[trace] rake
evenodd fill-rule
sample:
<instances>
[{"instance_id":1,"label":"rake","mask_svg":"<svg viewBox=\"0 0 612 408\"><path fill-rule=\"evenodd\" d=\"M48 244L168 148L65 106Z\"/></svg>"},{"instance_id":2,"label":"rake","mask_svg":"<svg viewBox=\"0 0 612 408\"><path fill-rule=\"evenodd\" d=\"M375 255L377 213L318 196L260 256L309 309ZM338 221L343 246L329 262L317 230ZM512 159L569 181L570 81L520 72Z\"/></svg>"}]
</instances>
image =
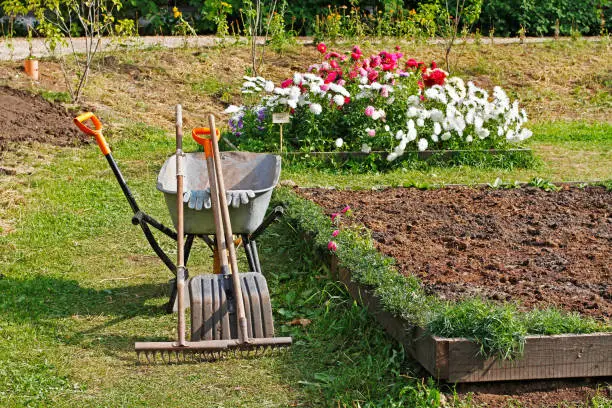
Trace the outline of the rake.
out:
<instances>
[{"instance_id":1,"label":"rake","mask_svg":"<svg viewBox=\"0 0 612 408\"><path fill-rule=\"evenodd\" d=\"M178 104L176 114L176 146L177 210L177 288L178 302L177 340L173 342L136 342L135 347L138 359L142 353L148 362L156 362L158 355L162 362L203 361L218 359L230 352L257 355L271 349L285 348L293 343L291 337L274 337L274 327L269 293L265 277L257 272L239 273L218 145L219 132L216 128L214 115L209 116L210 128L195 128L192 133L193 139L204 147L210 190L211 205L214 219L216 252L220 262L220 273L201 275L191 278L189 284L191 315L191 341L185 340L185 284L187 272L184 263L183 181L184 173L182 143L182 112Z\"/></svg>"}]
</instances>

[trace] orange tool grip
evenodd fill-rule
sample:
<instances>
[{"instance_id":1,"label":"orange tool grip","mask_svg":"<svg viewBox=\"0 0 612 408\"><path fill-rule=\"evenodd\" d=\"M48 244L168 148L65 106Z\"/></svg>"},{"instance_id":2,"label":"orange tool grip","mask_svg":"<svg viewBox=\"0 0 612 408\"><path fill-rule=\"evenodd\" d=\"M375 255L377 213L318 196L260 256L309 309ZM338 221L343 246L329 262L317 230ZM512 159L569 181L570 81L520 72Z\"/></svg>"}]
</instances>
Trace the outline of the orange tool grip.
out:
<instances>
[{"instance_id":1,"label":"orange tool grip","mask_svg":"<svg viewBox=\"0 0 612 408\"><path fill-rule=\"evenodd\" d=\"M205 155L208 158L213 156L212 148L212 142L210 138L211 132L209 128L194 128L192 131L192 137L196 142L204 147ZM220 133L219 129L216 129L216 136L218 141L220 138Z\"/></svg>"},{"instance_id":2,"label":"orange tool grip","mask_svg":"<svg viewBox=\"0 0 612 408\"><path fill-rule=\"evenodd\" d=\"M102 134L102 124L100 120L91 112L86 112L76 117L73 121L76 126L84 133L88 135L94 136L99 147L103 155L107 156L106 155L110 153L110 149L105 139ZM94 130L83 123L90 119L94 126Z\"/></svg>"}]
</instances>

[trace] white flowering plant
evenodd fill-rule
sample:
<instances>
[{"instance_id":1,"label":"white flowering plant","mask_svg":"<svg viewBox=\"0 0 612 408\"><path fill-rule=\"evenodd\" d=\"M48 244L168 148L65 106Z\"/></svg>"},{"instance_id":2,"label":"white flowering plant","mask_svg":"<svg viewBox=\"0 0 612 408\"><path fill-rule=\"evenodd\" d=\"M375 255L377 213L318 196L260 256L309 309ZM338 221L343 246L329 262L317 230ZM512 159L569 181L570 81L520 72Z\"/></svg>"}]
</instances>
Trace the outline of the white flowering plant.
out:
<instances>
[{"instance_id":1,"label":"white flowering plant","mask_svg":"<svg viewBox=\"0 0 612 408\"><path fill-rule=\"evenodd\" d=\"M296 151L361 151L365 153L385 150L387 160L394 161L409 150L485 149L502 148L530 137L533 133L523 125L528 121L525 110L519 108L518 101L512 101L501 87L495 87L492 93L458 77L450 77L433 62L428 65L411 58L404 61L398 46L394 52L385 51L366 57L357 45L348 53L329 52L323 43L316 47L323 55L322 63L311 65L305 73L296 73L276 86L273 82L261 77L246 77L242 89L245 102L242 106L230 106L226 111L230 116L230 130L233 141L244 149L258 151L270 151L279 149L278 128L272 124L272 114L278 112L290 112L291 122L285 128L286 149Z\"/></svg>"}]
</instances>

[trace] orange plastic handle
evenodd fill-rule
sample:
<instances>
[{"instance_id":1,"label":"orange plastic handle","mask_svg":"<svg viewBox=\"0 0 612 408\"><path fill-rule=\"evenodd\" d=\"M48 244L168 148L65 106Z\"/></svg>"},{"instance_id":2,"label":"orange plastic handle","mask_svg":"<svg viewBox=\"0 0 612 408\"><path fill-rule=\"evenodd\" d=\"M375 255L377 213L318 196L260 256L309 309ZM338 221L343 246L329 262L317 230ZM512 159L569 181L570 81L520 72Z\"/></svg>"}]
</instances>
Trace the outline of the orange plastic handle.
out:
<instances>
[{"instance_id":1,"label":"orange plastic handle","mask_svg":"<svg viewBox=\"0 0 612 408\"><path fill-rule=\"evenodd\" d=\"M100 120L91 112L86 112L76 117L73 121L76 126L84 133L88 135L94 136L99 147L103 155L107 156L106 155L110 153L110 149L105 139L102 134L102 124ZM89 120L94 124L94 129L90 128L83 123Z\"/></svg>"},{"instance_id":2,"label":"orange plastic handle","mask_svg":"<svg viewBox=\"0 0 612 408\"><path fill-rule=\"evenodd\" d=\"M212 146L212 142L210 138L211 130L208 128L194 128L192 131L192 137L196 142L204 147L205 154L206 158L212 157L213 155ZM218 141L220 138L220 133L219 129L216 129L216 136Z\"/></svg>"}]
</instances>

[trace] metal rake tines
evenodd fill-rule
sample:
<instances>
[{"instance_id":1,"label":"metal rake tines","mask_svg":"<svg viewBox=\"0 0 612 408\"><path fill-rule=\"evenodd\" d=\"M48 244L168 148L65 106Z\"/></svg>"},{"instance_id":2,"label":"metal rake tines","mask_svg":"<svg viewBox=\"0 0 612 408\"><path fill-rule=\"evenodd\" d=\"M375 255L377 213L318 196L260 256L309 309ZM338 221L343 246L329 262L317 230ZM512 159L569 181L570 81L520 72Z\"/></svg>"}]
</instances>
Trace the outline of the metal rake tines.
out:
<instances>
[{"instance_id":1,"label":"metal rake tines","mask_svg":"<svg viewBox=\"0 0 612 408\"><path fill-rule=\"evenodd\" d=\"M159 350L137 351L137 364L156 364L160 363L165 364L181 364L188 363L211 362L221 360L229 355L229 351L212 351L192 350L187 348L184 350Z\"/></svg>"}]
</instances>

